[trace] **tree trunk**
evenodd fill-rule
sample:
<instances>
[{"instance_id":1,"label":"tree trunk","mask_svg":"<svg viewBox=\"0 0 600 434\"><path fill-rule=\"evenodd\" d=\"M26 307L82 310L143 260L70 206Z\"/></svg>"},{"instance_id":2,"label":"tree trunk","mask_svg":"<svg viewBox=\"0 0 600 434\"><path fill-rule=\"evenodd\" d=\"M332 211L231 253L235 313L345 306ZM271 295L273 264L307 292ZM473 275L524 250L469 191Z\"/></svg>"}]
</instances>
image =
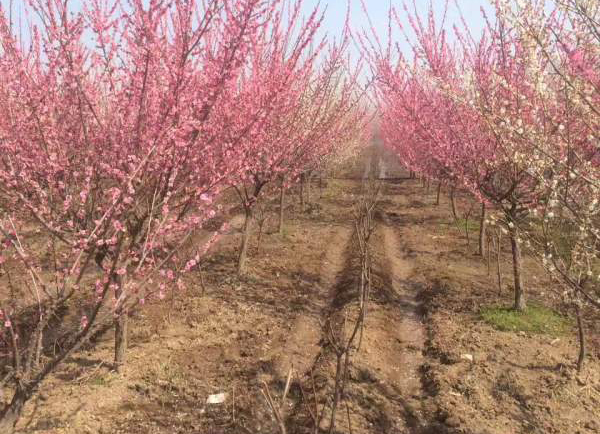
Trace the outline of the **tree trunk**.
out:
<instances>
[{"instance_id":1,"label":"tree trunk","mask_svg":"<svg viewBox=\"0 0 600 434\"><path fill-rule=\"evenodd\" d=\"M27 394L22 390L18 388L15 392L11 401L9 404L7 404L0 415L0 433L5 434L13 434L15 431L15 427L21 416L23 408L28 399Z\"/></svg>"},{"instance_id":2,"label":"tree trunk","mask_svg":"<svg viewBox=\"0 0 600 434\"><path fill-rule=\"evenodd\" d=\"M341 384L342 381L341 377L342 371L342 360L343 354L337 354L336 371L336 375L334 389L335 387L334 394L331 412L331 418L328 433L332 434L335 428L337 408L338 404L340 400Z\"/></svg>"},{"instance_id":3,"label":"tree trunk","mask_svg":"<svg viewBox=\"0 0 600 434\"><path fill-rule=\"evenodd\" d=\"M245 217L240 251L238 261L238 275L244 275L246 271L246 265L247 253L249 242L251 230L252 221L253 217L252 213L252 209L246 207L245 213Z\"/></svg>"},{"instance_id":4,"label":"tree trunk","mask_svg":"<svg viewBox=\"0 0 600 434\"><path fill-rule=\"evenodd\" d=\"M126 355L128 344L128 317L127 312L121 312L115 321L115 335L114 368L118 373L126 361Z\"/></svg>"},{"instance_id":5,"label":"tree trunk","mask_svg":"<svg viewBox=\"0 0 600 434\"><path fill-rule=\"evenodd\" d=\"M487 275L490 276L491 274L491 247L490 243L491 243L489 234L486 235L487 247Z\"/></svg>"},{"instance_id":6,"label":"tree trunk","mask_svg":"<svg viewBox=\"0 0 600 434\"><path fill-rule=\"evenodd\" d=\"M115 337L114 360L114 368L116 372L119 372L121 368L126 362L126 355L128 344L128 313L121 304L116 311L117 316L115 320ZM119 300L122 294L122 289L124 286L124 282L121 276L116 276L117 289L115 295L116 299Z\"/></svg>"},{"instance_id":7,"label":"tree trunk","mask_svg":"<svg viewBox=\"0 0 600 434\"><path fill-rule=\"evenodd\" d=\"M456 206L455 193L456 188L454 187L452 187L450 191L450 195L451 209L454 220L456 220L458 219Z\"/></svg>"},{"instance_id":8,"label":"tree trunk","mask_svg":"<svg viewBox=\"0 0 600 434\"><path fill-rule=\"evenodd\" d=\"M266 218L264 219L261 218L258 222L259 226L259 230L257 240L257 245L256 249L257 255L260 254L260 250L261 242L264 226L265 225L267 220Z\"/></svg>"},{"instance_id":9,"label":"tree trunk","mask_svg":"<svg viewBox=\"0 0 600 434\"><path fill-rule=\"evenodd\" d=\"M583 322L582 318L581 309L577 303L575 303L575 308L577 321L578 331L579 347L579 351L577 363L577 370L579 374L582 370L583 366L586 355L585 334Z\"/></svg>"},{"instance_id":10,"label":"tree trunk","mask_svg":"<svg viewBox=\"0 0 600 434\"><path fill-rule=\"evenodd\" d=\"M499 231L498 231L496 239L497 244L496 249L497 274L497 279L499 294L500 296L502 293L502 284L501 263L501 236Z\"/></svg>"},{"instance_id":11,"label":"tree trunk","mask_svg":"<svg viewBox=\"0 0 600 434\"><path fill-rule=\"evenodd\" d=\"M32 365L34 369L38 369L40 365L43 347L43 330L41 330L37 336L36 340L34 357L33 358Z\"/></svg>"},{"instance_id":12,"label":"tree trunk","mask_svg":"<svg viewBox=\"0 0 600 434\"><path fill-rule=\"evenodd\" d=\"M306 202L309 207L310 207L311 199L311 178L312 176L310 172L307 176L306 185Z\"/></svg>"},{"instance_id":13,"label":"tree trunk","mask_svg":"<svg viewBox=\"0 0 600 434\"><path fill-rule=\"evenodd\" d=\"M319 198L322 199L323 197L323 175L320 171L319 173Z\"/></svg>"},{"instance_id":14,"label":"tree trunk","mask_svg":"<svg viewBox=\"0 0 600 434\"><path fill-rule=\"evenodd\" d=\"M519 232L517 227L513 226L510 230L510 237L513 260L514 291L515 299L514 306L514 310L523 311L526 307L526 302L521 279L521 250L518 242Z\"/></svg>"},{"instance_id":15,"label":"tree trunk","mask_svg":"<svg viewBox=\"0 0 600 434\"><path fill-rule=\"evenodd\" d=\"M469 220L472 209L473 208L471 208L465 217L465 232L466 236L467 246L468 248L470 246L470 242L469 225Z\"/></svg>"},{"instance_id":16,"label":"tree trunk","mask_svg":"<svg viewBox=\"0 0 600 434\"><path fill-rule=\"evenodd\" d=\"M300 197L301 211L304 212L305 208L305 204L304 187L305 177L303 173L300 177Z\"/></svg>"},{"instance_id":17,"label":"tree trunk","mask_svg":"<svg viewBox=\"0 0 600 434\"><path fill-rule=\"evenodd\" d=\"M484 246L486 235L486 216L487 216L485 203L482 203L480 223L479 240L479 255L483 257L484 255Z\"/></svg>"},{"instance_id":18,"label":"tree trunk","mask_svg":"<svg viewBox=\"0 0 600 434\"><path fill-rule=\"evenodd\" d=\"M285 191L284 180L282 179L280 188L279 209L278 234L283 234L284 217L285 197Z\"/></svg>"},{"instance_id":19,"label":"tree trunk","mask_svg":"<svg viewBox=\"0 0 600 434\"><path fill-rule=\"evenodd\" d=\"M427 179L426 186L426 194L429 195L430 193L430 186L431 182L430 179Z\"/></svg>"},{"instance_id":20,"label":"tree trunk","mask_svg":"<svg viewBox=\"0 0 600 434\"><path fill-rule=\"evenodd\" d=\"M441 188L441 182L439 182L437 188L436 202L435 205L438 206L439 206L440 202Z\"/></svg>"}]
</instances>

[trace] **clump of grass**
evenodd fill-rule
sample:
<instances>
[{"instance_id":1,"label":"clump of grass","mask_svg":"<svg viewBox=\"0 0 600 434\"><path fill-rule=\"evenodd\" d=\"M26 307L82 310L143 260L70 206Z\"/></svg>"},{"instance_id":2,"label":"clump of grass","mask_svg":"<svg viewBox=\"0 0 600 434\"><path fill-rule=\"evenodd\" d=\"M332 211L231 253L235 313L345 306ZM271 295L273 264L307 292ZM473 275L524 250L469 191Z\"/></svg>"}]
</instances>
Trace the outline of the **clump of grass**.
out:
<instances>
[{"instance_id":1,"label":"clump of grass","mask_svg":"<svg viewBox=\"0 0 600 434\"><path fill-rule=\"evenodd\" d=\"M110 385L112 378L108 378L104 376L96 376L91 379L90 384L97 386L102 387Z\"/></svg>"},{"instance_id":2,"label":"clump of grass","mask_svg":"<svg viewBox=\"0 0 600 434\"><path fill-rule=\"evenodd\" d=\"M292 241L293 236L294 232L293 229L291 229L287 226L285 224L281 232L281 237L286 241Z\"/></svg>"},{"instance_id":3,"label":"clump of grass","mask_svg":"<svg viewBox=\"0 0 600 434\"><path fill-rule=\"evenodd\" d=\"M468 230L471 232L478 232L480 227L480 224L478 218L470 218L468 222ZM463 230L464 230L465 226L467 222L465 218L459 218L455 224Z\"/></svg>"},{"instance_id":4,"label":"clump of grass","mask_svg":"<svg viewBox=\"0 0 600 434\"><path fill-rule=\"evenodd\" d=\"M504 331L521 332L519 331L541 334L547 334L555 336L566 334L571 327L571 321L566 317L548 308L539 305L531 304L525 311L521 312L509 308L501 307L487 307L482 309L481 313L484 320L498 330Z\"/></svg>"},{"instance_id":5,"label":"clump of grass","mask_svg":"<svg viewBox=\"0 0 600 434\"><path fill-rule=\"evenodd\" d=\"M446 221L440 222L440 232L445 233L453 228L456 229L458 228L463 234L465 230L466 218L459 218L455 220ZM468 232L479 232L480 224L477 218L470 218L468 224Z\"/></svg>"}]
</instances>

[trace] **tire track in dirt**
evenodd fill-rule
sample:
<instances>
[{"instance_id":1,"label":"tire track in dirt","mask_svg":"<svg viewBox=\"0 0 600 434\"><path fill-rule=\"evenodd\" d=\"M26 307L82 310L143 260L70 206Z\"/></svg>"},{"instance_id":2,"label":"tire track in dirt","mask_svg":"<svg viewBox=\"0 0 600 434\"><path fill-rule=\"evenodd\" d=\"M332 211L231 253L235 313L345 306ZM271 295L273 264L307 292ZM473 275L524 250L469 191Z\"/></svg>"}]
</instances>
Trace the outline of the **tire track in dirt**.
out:
<instances>
[{"instance_id":1,"label":"tire track in dirt","mask_svg":"<svg viewBox=\"0 0 600 434\"><path fill-rule=\"evenodd\" d=\"M374 274L378 277L373 289L373 300L370 304L360 348L352 357L352 369L346 389L346 400L336 418L337 432L376 433L416 433L420 434L441 432L427 422L425 406L428 397L422 383L422 372L426 334L421 318L418 297L418 286L411 282L414 266L407 249L400 241L401 231L393 227L386 213L382 213L372 241ZM332 324L336 334L344 329L347 320L351 325L356 315L355 296L357 281L355 257L357 253L352 249L350 229L345 229L345 242L328 248L327 253L336 257L322 268L322 285L329 285L331 293L327 300L322 298L323 318ZM301 346L294 349L315 356L313 365L297 365L299 373L315 373L320 404L329 406L335 375L335 356L326 336L326 332L313 317L311 323L301 316L295 320L303 322L294 327L297 332L307 334L312 342L320 342L321 348ZM298 429L298 422L308 422L301 402L303 398L299 397L288 418L298 433L308 432L308 427ZM320 424L321 430L327 430L331 419L326 415ZM380 178L386 178L386 166L379 160ZM365 165L365 179L370 171L372 158ZM310 390L310 381L301 380L306 390Z\"/></svg>"},{"instance_id":2,"label":"tire track in dirt","mask_svg":"<svg viewBox=\"0 0 600 434\"><path fill-rule=\"evenodd\" d=\"M405 369L401 383L402 389L411 396L419 396L421 389L420 376L418 371L424 360L422 353L425 341L425 332L419 311L420 307L417 298L418 294L416 288L409 280L413 270L413 266L407 257L405 248L401 246L396 233L388 221L384 220L384 226L382 227L385 257L387 264L387 269L391 279L392 290L396 296L402 318L398 328L392 331L404 344L403 358Z\"/></svg>"},{"instance_id":3,"label":"tire track in dirt","mask_svg":"<svg viewBox=\"0 0 600 434\"><path fill-rule=\"evenodd\" d=\"M417 285L412 284L413 265L400 239L397 231L384 216L380 221L372 240L374 282L361 347L352 357L353 372L347 390L353 431L359 433L416 433L437 432L429 427L423 405L427 398L421 382L421 371L424 361L425 330L421 319ZM344 433L348 428L347 414L336 423ZM348 304L343 315L352 317L353 307Z\"/></svg>"},{"instance_id":4,"label":"tire track in dirt","mask_svg":"<svg viewBox=\"0 0 600 434\"><path fill-rule=\"evenodd\" d=\"M409 206L409 198L402 194L398 195L392 183L386 183L383 189L383 199L379 206L380 228L380 245L378 249L380 256L376 267L380 267L381 276L385 282L378 295L383 299L376 300L379 309L386 312L384 318L388 320L387 328L382 322L383 335L390 341L399 341L402 346L390 345L383 349L383 354L396 361L401 367L401 372L398 376L390 370L382 375L399 387L393 390L398 393L394 400L403 407L404 428L398 432L420 434L448 433L448 427L439 421L437 408L427 371L430 361L427 354L427 327L424 323L421 298L423 281L418 274L419 262L414 253L418 248L418 240L411 231L411 227L399 222L395 217L399 209ZM371 320L378 314L371 314Z\"/></svg>"},{"instance_id":5,"label":"tire track in dirt","mask_svg":"<svg viewBox=\"0 0 600 434\"><path fill-rule=\"evenodd\" d=\"M421 318L418 298L418 287L411 282L414 266L400 240L400 234L384 214L374 235L373 242L375 283L360 350L353 354L351 374L346 389L346 399L336 417L336 432L349 432L348 422L355 433L430 433L441 432L429 425L424 405L428 397L421 382L421 374L424 361L425 330ZM355 252L351 243L352 231L348 228L341 229L344 241L328 248L322 271L322 284L331 287L330 296L322 298L323 320L331 323L336 335L345 327L344 323L352 324L357 312L356 299L357 276ZM305 391L311 391L312 384L309 375L313 370L320 405L329 407L335 376L335 354L318 319L299 316L294 321L298 345L292 345L295 360L288 360L287 369L278 369L280 378L284 378L292 361ZM310 432L307 425L310 421L299 395L294 407L287 416L294 433ZM330 422L327 411L320 425L321 430L327 430ZM307 336L314 345L305 345Z\"/></svg>"},{"instance_id":6,"label":"tire track in dirt","mask_svg":"<svg viewBox=\"0 0 600 434\"><path fill-rule=\"evenodd\" d=\"M383 335L387 341L397 341L400 345L384 347L384 354L387 359L394 360L400 368L399 372L388 368L383 371L384 375L396 385L398 394L396 401L402 405L404 432L423 432L427 424L423 412L423 402L426 398L421 380L421 371L425 360L423 354L425 346L426 334L420 311L420 304L418 300L418 287L410 280L413 273L414 266L407 254L406 247L400 241L401 232L394 228L384 214L382 221L381 232L382 244L381 249L384 256L381 265L387 278L386 280L388 295L393 307L393 312L389 312L389 307L381 307L382 312L386 315L378 318L383 328ZM394 318L392 323L389 318Z\"/></svg>"},{"instance_id":7,"label":"tire track in dirt","mask_svg":"<svg viewBox=\"0 0 600 434\"><path fill-rule=\"evenodd\" d=\"M383 209L372 241L375 282L360 349L352 355L352 368L346 390L346 398L336 417L336 432L403 434L408 433L420 434L441 432L427 421L434 418L426 409L428 396L422 382L422 369L425 363L424 352L426 336L425 328L422 322L418 297L419 287L411 280L415 265L406 246L401 241L404 228L395 227ZM353 229L349 226L339 226L328 240L320 273L320 287L311 301L319 307L310 313L300 312L292 319L289 331L281 336L274 362L274 372L280 383L284 382L290 367L294 368L297 382L309 396L301 394L298 387L291 388L290 397L294 402L285 416L290 430L296 434L312 432L311 421L306 409L306 399L313 405L312 387L315 386L320 408L330 407L335 375L335 355L323 325L329 323L336 334L344 335L345 323L351 324L356 316L357 265L355 256L359 253L351 246ZM330 425L329 409L320 423L320 429L326 431ZM373 160L378 160L378 155L365 162L365 179L370 173ZM379 160L379 178L385 178L388 167ZM405 198L393 197L394 207L401 206ZM384 187L384 195L389 194Z\"/></svg>"},{"instance_id":8,"label":"tire track in dirt","mask_svg":"<svg viewBox=\"0 0 600 434\"><path fill-rule=\"evenodd\" d=\"M351 324L354 313L353 309L356 299L356 280L357 276L356 257L357 252L354 245L354 228L348 224L337 228L333 237L328 242L320 272L320 279L322 286L321 296L319 302L319 315L311 318L301 316L296 319L305 322L298 329L299 333L306 332L307 325L310 325L309 335L314 346L300 345L294 365L295 377L295 386L290 393L294 401L286 415L289 433L298 434L314 433L314 410L315 398L319 407L319 432L328 432L330 421L331 401L333 397L336 371L335 366L335 353L328 334L331 329L337 338L345 335L343 330L345 319ZM344 417L345 412L339 409L337 420L340 414ZM356 431L361 433L369 431ZM306 410L309 405L311 410Z\"/></svg>"},{"instance_id":9,"label":"tire track in dirt","mask_svg":"<svg viewBox=\"0 0 600 434\"><path fill-rule=\"evenodd\" d=\"M337 226L327 241L327 247L324 253L320 271L320 282L310 302L314 307L310 312L304 311L297 314L290 322L290 327L286 333L281 333L277 339L280 343L276 348L278 354L273 356L274 360L274 370L278 379L283 380L287 377L289 369L293 367L295 373L301 377L308 373L317 360L322 349L323 334L321 321L327 317L330 306L335 295L331 288L336 288L338 280L346 265L346 252L353 232L348 226Z\"/></svg>"},{"instance_id":10,"label":"tire track in dirt","mask_svg":"<svg viewBox=\"0 0 600 434\"><path fill-rule=\"evenodd\" d=\"M379 203L378 207L378 225L372 241L374 281L372 299L366 321L362 348L354 357L353 365L358 372L353 391L355 401L369 402L372 408L365 408L364 404L355 409L357 422L367 432L396 433L414 433L439 432L427 422L426 409L428 395L422 383L422 369L425 363L424 353L426 334L420 311L419 286L411 279L414 273L415 263L409 256L407 246L402 241L405 228L395 227L387 216L384 203ZM376 149L380 180L387 177L387 165L380 149ZM393 197L394 207L403 206L406 197ZM385 185L382 192L385 200L391 194Z\"/></svg>"}]
</instances>

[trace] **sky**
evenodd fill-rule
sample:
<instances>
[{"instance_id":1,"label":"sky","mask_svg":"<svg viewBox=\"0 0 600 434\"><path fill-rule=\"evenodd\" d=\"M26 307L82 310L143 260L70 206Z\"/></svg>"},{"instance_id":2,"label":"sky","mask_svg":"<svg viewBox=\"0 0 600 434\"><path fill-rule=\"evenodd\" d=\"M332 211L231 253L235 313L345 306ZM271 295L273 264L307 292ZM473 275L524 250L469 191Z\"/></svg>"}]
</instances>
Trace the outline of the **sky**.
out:
<instances>
[{"instance_id":1,"label":"sky","mask_svg":"<svg viewBox=\"0 0 600 434\"><path fill-rule=\"evenodd\" d=\"M350 0L351 17L350 24L353 30L367 29L370 33L369 17L377 33L382 39L386 38L388 26L388 12L391 4L399 11L403 12L402 5L404 0L364 0L368 14L368 18L361 7L361 0ZM339 35L344 26L348 0L304 0L305 13L310 13L318 3L325 9L324 31L331 35ZM492 14L489 0L458 0L464 18L474 35L479 35L484 28L485 22L480 11L483 6L487 14ZM444 11L446 0L416 0L418 12L425 18L431 1L436 15L441 18ZM456 7L450 5L448 12L447 25L451 26L455 24L462 28L460 16ZM403 36L395 33L394 37L404 50L408 48ZM402 13L401 18L408 27L408 22ZM407 0L408 4L412 6L412 0Z\"/></svg>"},{"instance_id":2,"label":"sky","mask_svg":"<svg viewBox=\"0 0 600 434\"><path fill-rule=\"evenodd\" d=\"M388 12L391 4L401 13L400 17L406 28L410 30L407 17L402 7L404 1L406 1L411 9L413 1L417 4L417 10L422 17L426 17L431 1L436 17L441 17L444 11L446 0L363 0L367 10L368 16L363 10L360 0L303 0L303 13L308 16L318 4L325 13L322 34L327 34L329 38L340 38L345 22L348 2L350 2L350 26L354 32L366 31L371 37L371 27L368 20L372 21L373 27L384 44L387 42L388 24ZM457 0L468 25L474 35L480 34L484 26L484 21L481 11L482 6L491 15L490 0ZM459 13L453 4L454 0L449 0L450 5L446 24L449 29L453 24L462 27ZM392 36L403 52L410 57L411 51L410 46L406 41L406 37L396 31ZM12 0L14 14L18 16L18 11L27 0ZM86 0L69 0L70 6L78 10ZM0 0L0 5L7 10L11 0ZM353 57L358 58L360 49L356 45L352 49ZM409 37L414 36L409 33Z\"/></svg>"},{"instance_id":3,"label":"sky","mask_svg":"<svg viewBox=\"0 0 600 434\"><path fill-rule=\"evenodd\" d=\"M406 28L410 30L407 17L402 7L404 1L412 5L413 0L363 0L367 10L367 14L363 11L361 0L303 0L303 13L308 16L318 4L325 14L322 30L323 34L327 34L329 38L339 38L343 30L346 19L348 1L350 2L350 25L354 33L365 31L370 35L371 31L370 20L382 43L387 44L388 22L388 12L391 4L401 13L400 18ZM482 6L491 16L490 0L457 0L459 4L463 15L473 35L479 35L483 29L485 24L481 11ZM418 13L423 17L427 17L430 1L433 6L435 15L441 19L447 0L414 0L417 6ZM392 35L394 41L408 58L412 57L412 52L410 46L406 41L406 37L397 32ZM462 28L460 16L455 6L450 6L446 22L446 27L451 28L454 24ZM372 73L367 64L363 63L360 73L360 81L366 84L371 81ZM356 45L351 48L351 59L360 59L360 48ZM69 0L72 7L79 9L86 0ZM12 0L13 7L18 8L24 4L26 0ZM11 0L0 0L2 7L7 9ZM409 32L409 38L413 36ZM451 0L449 4L455 3Z\"/></svg>"},{"instance_id":4,"label":"sky","mask_svg":"<svg viewBox=\"0 0 600 434\"><path fill-rule=\"evenodd\" d=\"M354 30L370 27L366 16L362 9L360 0L303 0L304 13L309 14L319 3L321 9L326 9L325 14L324 30L333 35L339 35L344 25L348 1L351 7L351 25ZM384 36L387 32L388 12L390 4L400 9L404 0L363 0L365 4L370 18L378 32ZM484 24L480 10L483 5L489 10L489 0L458 0L468 24L476 32L480 32ZM437 14L442 14L446 0L415 0L419 12L426 14L431 1ZM459 23L459 19L455 9L451 6L449 16L449 23ZM87 0L70 0L71 5L77 8ZM13 7L17 9L27 0L12 0ZM7 10L11 0L0 0L1 6ZM411 4L413 0L408 0Z\"/></svg>"}]
</instances>

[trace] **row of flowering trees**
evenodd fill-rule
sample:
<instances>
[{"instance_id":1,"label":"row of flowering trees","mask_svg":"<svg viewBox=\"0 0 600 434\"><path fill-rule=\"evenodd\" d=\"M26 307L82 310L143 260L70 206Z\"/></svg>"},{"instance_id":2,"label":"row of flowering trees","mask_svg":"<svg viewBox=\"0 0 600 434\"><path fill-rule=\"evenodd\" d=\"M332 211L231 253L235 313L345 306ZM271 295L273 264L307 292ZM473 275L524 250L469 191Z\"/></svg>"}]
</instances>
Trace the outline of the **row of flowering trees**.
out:
<instances>
[{"instance_id":1,"label":"row of flowering trees","mask_svg":"<svg viewBox=\"0 0 600 434\"><path fill-rule=\"evenodd\" d=\"M490 218L510 234L514 272L515 310L526 308L525 288L521 274L521 250L525 245L556 278L558 293L576 314L580 332L579 369L585 356L581 310L584 305L600 307L600 206L599 202L600 186L600 6L596 0L566 0L521 2L503 0L493 2L495 17L486 17L487 27L478 40L466 28L462 31L455 29L456 43L451 44L443 27L437 24L432 11L425 20L411 13L410 25L415 33L414 61L388 49L380 50L373 57L382 116L382 130L385 141L411 169L427 177L468 192L493 210ZM391 15L398 26L403 26L398 14L394 10Z\"/></svg>"},{"instance_id":2,"label":"row of flowering trees","mask_svg":"<svg viewBox=\"0 0 600 434\"><path fill-rule=\"evenodd\" d=\"M0 387L13 393L0 413L0 433L12 433L26 402L35 394L44 379L102 329L115 323L115 367L123 365L127 351L127 315L151 299L163 299L167 290L181 285L181 274L194 268L209 245L181 249L217 210L215 199L225 187L235 185L243 198L249 228L254 203L265 183L282 176L292 179L335 151L342 141L362 133L364 114L354 87L356 77L341 78L348 38L333 47L316 38L322 18L317 9L308 18L301 15L302 0L86 0L79 12L66 0L28 0L29 31L14 27L12 10L0 9L0 315ZM248 233L246 229L240 255L240 271L243 267Z\"/></svg>"}]
</instances>

